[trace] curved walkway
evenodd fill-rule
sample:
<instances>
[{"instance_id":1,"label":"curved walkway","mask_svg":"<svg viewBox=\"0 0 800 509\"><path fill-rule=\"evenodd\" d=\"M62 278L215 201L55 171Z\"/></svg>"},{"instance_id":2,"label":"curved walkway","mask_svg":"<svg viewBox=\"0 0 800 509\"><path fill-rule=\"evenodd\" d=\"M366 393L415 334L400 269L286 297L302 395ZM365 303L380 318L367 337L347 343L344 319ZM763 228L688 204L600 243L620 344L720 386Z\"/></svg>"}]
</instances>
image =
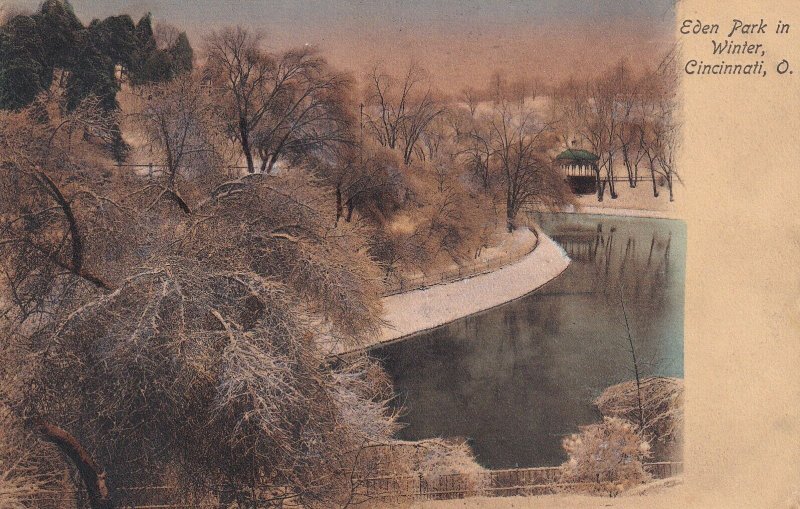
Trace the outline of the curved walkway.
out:
<instances>
[{"instance_id":1,"label":"curved walkway","mask_svg":"<svg viewBox=\"0 0 800 509\"><path fill-rule=\"evenodd\" d=\"M417 333L443 325L469 315L489 309L524 296L540 287L562 273L570 263L570 259L561 247L537 228L539 242L536 248L520 260L490 272L448 283L388 296L382 299L385 325L372 343L362 346L359 350L396 341Z\"/></svg>"}]
</instances>

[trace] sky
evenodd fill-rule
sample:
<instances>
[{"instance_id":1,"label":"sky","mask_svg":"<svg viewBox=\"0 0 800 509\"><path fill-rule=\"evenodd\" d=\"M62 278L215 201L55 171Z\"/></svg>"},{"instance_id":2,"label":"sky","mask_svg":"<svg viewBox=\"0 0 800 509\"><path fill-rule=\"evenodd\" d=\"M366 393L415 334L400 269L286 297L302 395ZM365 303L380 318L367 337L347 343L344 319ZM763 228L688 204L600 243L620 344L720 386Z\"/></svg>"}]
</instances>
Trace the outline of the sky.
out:
<instances>
[{"instance_id":1,"label":"sky","mask_svg":"<svg viewBox=\"0 0 800 509\"><path fill-rule=\"evenodd\" d=\"M581 71L593 72L625 55L634 63L646 63L655 59L671 41L674 22L674 0L396 0L238 0L71 0L76 13L84 22L114 14L127 13L136 18L150 11L156 21L166 21L187 31L194 46L201 50L203 33L223 26L240 25L264 32L268 47L275 50L308 43L318 45L333 64L354 72L362 72L377 62L405 64L412 58L430 71L443 88L481 85L494 70L558 78ZM34 10L41 0L0 0Z\"/></svg>"}]
</instances>

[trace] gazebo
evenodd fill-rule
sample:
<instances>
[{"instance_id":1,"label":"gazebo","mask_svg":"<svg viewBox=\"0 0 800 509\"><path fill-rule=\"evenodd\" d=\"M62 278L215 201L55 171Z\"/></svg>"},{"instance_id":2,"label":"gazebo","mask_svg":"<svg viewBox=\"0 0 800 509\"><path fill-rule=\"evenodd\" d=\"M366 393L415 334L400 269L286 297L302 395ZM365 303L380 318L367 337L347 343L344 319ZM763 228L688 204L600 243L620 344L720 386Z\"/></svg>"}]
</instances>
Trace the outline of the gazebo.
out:
<instances>
[{"instance_id":1,"label":"gazebo","mask_svg":"<svg viewBox=\"0 0 800 509\"><path fill-rule=\"evenodd\" d=\"M580 149L567 149L560 153L556 158L556 163L560 168L565 180L575 194L591 194L597 191L597 162L600 158L591 152Z\"/></svg>"}]
</instances>

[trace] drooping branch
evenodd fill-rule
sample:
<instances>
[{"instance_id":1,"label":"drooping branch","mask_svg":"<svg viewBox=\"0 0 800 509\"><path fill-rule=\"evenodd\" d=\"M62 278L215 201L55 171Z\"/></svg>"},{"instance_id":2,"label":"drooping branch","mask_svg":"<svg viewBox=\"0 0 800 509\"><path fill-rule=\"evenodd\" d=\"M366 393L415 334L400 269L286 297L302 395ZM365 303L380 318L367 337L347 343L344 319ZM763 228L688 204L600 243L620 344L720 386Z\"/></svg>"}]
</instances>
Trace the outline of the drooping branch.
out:
<instances>
[{"instance_id":1,"label":"drooping branch","mask_svg":"<svg viewBox=\"0 0 800 509\"><path fill-rule=\"evenodd\" d=\"M113 504L109 488L106 482L106 473L81 443L75 437L65 430L54 424L40 420L36 424L37 429L47 441L52 443L68 457L78 470L88 493L92 509L113 509Z\"/></svg>"},{"instance_id":2,"label":"drooping branch","mask_svg":"<svg viewBox=\"0 0 800 509\"><path fill-rule=\"evenodd\" d=\"M84 243L79 229L77 220L75 216L70 203L53 180L48 175L39 169L34 175L35 179L39 184L56 202L61 209L65 217L67 222L71 240L71 263L66 263L52 256L51 257L56 264L93 284L98 287L105 289L109 289L111 287L98 276L87 272L84 268Z\"/></svg>"},{"instance_id":3,"label":"drooping branch","mask_svg":"<svg viewBox=\"0 0 800 509\"><path fill-rule=\"evenodd\" d=\"M43 171L37 171L35 175L36 180L57 203L62 210L67 221L72 243L72 270L79 274L83 265L83 241L77 225L77 221L75 217L70 204L58 187Z\"/></svg>"}]
</instances>

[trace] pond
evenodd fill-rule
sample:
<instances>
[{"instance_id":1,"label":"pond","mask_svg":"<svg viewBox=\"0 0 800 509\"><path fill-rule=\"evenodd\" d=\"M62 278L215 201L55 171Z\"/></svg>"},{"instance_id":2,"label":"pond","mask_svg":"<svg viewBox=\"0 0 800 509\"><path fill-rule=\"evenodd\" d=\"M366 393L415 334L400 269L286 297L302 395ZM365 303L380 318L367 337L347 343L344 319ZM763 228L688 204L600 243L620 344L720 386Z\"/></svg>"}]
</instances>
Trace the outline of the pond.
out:
<instances>
[{"instance_id":1,"label":"pond","mask_svg":"<svg viewBox=\"0 0 800 509\"><path fill-rule=\"evenodd\" d=\"M559 277L525 297L399 342L371 350L372 355L382 360L395 383L398 404L403 406L401 438L461 437L468 440L481 464L490 469L557 465L565 461L561 438L601 418L592 402L606 387L634 377L621 302L625 304L642 375L683 376L683 315L686 231L683 222L673 220L572 214L536 214L536 218L544 231L564 247L573 261Z\"/></svg>"}]
</instances>

